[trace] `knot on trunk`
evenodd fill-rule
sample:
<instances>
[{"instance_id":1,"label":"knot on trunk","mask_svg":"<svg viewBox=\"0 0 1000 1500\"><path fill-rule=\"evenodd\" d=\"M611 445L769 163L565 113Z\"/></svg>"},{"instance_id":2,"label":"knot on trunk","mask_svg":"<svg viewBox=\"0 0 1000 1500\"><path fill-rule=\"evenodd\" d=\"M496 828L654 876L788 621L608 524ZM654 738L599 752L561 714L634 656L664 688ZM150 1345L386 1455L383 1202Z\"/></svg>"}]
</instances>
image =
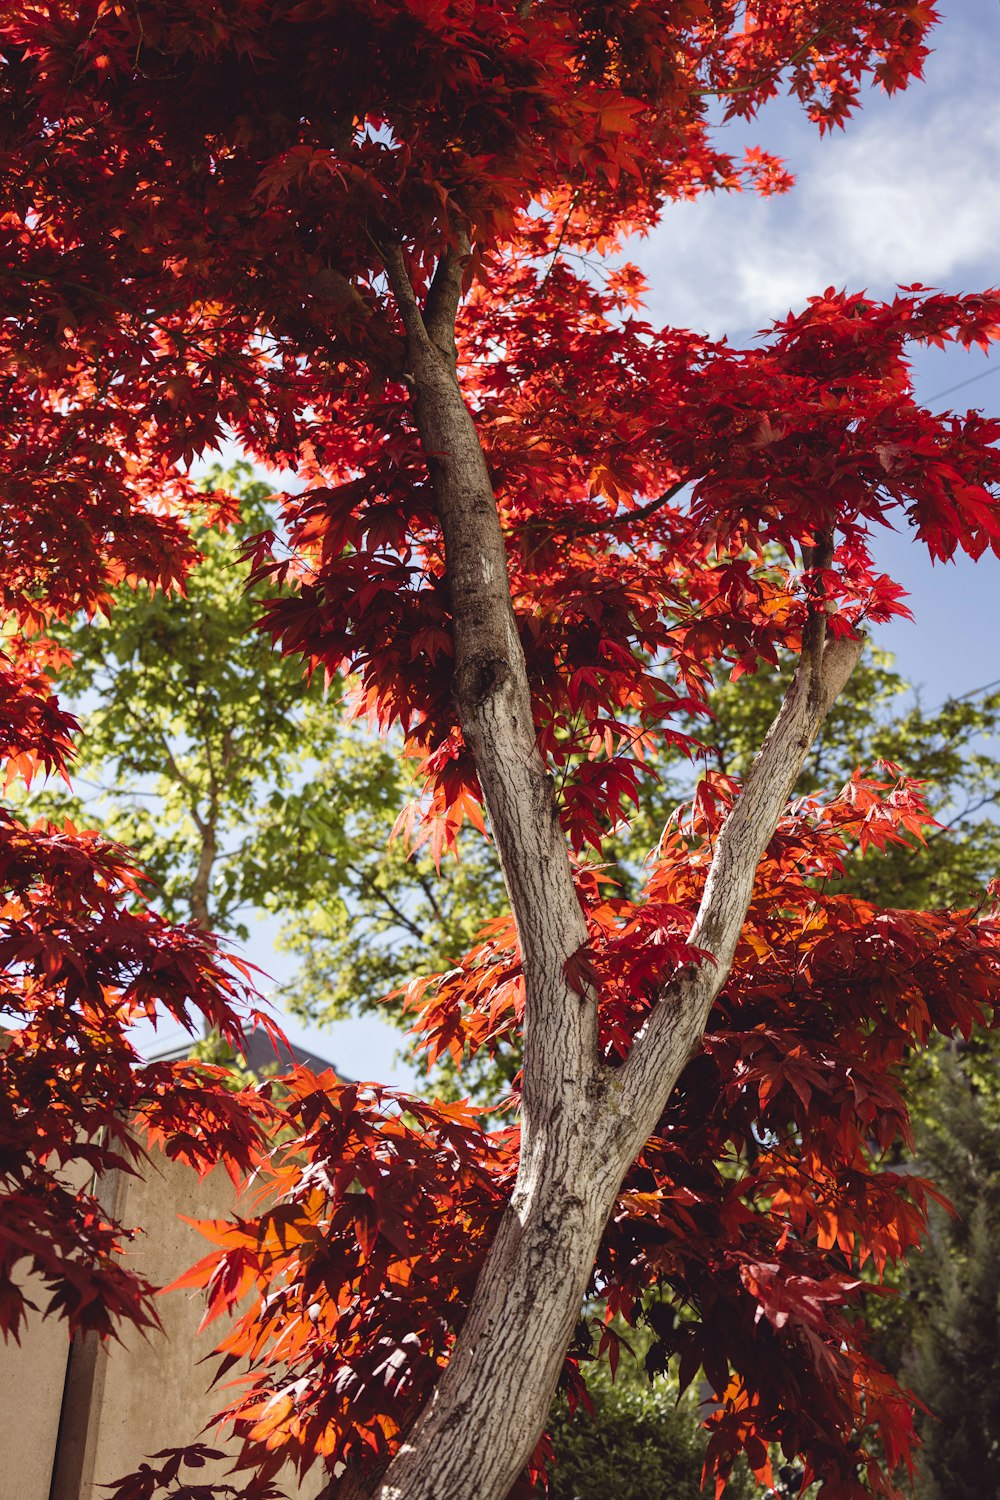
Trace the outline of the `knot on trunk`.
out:
<instances>
[{"instance_id":1,"label":"knot on trunk","mask_svg":"<svg viewBox=\"0 0 1000 1500\"><path fill-rule=\"evenodd\" d=\"M460 668L456 675L456 685L460 702L469 706L480 706L495 694L503 685L510 675L510 666L505 658L491 655L475 656Z\"/></svg>"}]
</instances>

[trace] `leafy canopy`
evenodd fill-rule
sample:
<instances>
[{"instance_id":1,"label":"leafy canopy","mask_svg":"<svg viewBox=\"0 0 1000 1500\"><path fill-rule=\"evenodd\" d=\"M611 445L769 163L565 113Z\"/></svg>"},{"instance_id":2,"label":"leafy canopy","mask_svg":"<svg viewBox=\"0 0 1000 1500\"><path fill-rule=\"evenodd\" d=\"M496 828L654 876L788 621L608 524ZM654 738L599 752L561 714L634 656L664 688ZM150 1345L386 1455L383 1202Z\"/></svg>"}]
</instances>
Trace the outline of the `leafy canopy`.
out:
<instances>
[{"instance_id":1,"label":"leafy canopy","mask_svg":"<svg viewBox=\"0 0 1000 1500\"><path fill-rule=\"evenodd\" d=\"M713 140L711 114L751 117L781 87L823 128L844 123L867 79L895 89L918 77L935 11L915 0L573 5L556 0L239 0L14 0L0 18L2 412L4 754L16 775L67 767L73 726L49 689L64 652L46 633L53 619L109 608L121 583L183 589L205 504L182 465L231 433L255 459L295 469L305 488L280 498L281 527L254 546L254 586L271 590L265 623L284 653L333 678L353 673L361 711L400 736L421 784L408 832L438 856L482 816L478 768L461 732L452 664L464 572L438 520L441 455L428 441L410 334L423 326L471 414L496 498L537 743L553 781L589 936L565 969L570 988L598 995L600 1059L613 1071L629 1054L670 978L703 959L686 940L737 780L719 768L700 780L690 812L667 827L641 888L617 893L601 875L607 840L640 800L653 751L698 754L715 682L798 653L817 626L839 639L901 611L900 588L871 564L871 528L905 523L935 559L1000 549L998 424L918 406L908 376L912 343L989 344L1000 322L1000 297L904 290L889 303L828 288L748 350L643 321L638 273L611 260L601 280L589 264L653 223L667 200L715 188L788 186L782 166L760 150L738 163ZM835 884L852 849L908 844L929 825L919 791L891 768L790 805L763 859L739 949L704 1039L624 1185L593 1269L592 1296L627 1319L659 1288L686 1316L660 1319L656 1357L716 1391L708 1458L722 1483L740 1449L766 1479L769 1444L801 1456L832 1498L895 1492L891 1475L910 1453L910 1407L866 1351L855 1309L864 1284L918 1240L927 1188L886 1155L908 1124L895 1070L909 1047L988 1019L996 993L997 927L988 907L924 913L881 909ZM446 1360L516 1169L517 1124L486 1130L476 1112L301 1074L291 1081L269 1179L277 1196L257 1220L217 1228L217 1249L199 1271L215 1311L252 1296L225 1349L254 1357L259 1379L232 1407L259 1494L285 1458L375 1473L399 1442ZM152 912L122 851L74 828L30 827L3 813L5 1009L23 1025L4 1051L3 1326L16 1328L24 1308L14 1266L41 1268L57 1305L87 1327L143 1315L145 1289L112 1253L123 1236L88 1195L70 1196L60 1171L75 1160L103 1170L128 1151L121 1111L136 1111L177 1155L245 1166L256 1156L263 1095L232 1096L208 1067L136 1068L126 1025L157 1006L237 1037L239 981L199 923L172 926ZM525 997L515 932L501 917L450 973L411 992L431 1042L489 1055L518 1032ZM579 1394L581 1349L567 1357L563 1384ZM212 518L231 525L239 503L217 495Z\"/></svg>"},{"instance_id":2,"label":"leafy canopy","mask_svg":"<svg viewBox=\"0 0 1000 1500\"><path fill-rule=\"evenodd\" d=\"M508 914L502 882L489 846L469 827L456 839L456 857L435 864L426 848L412 853L390 833L415 791L390 746L344 719L345 684L324 693L252 631L260 604L239 549L273 517L264 505L267 487L244 468L212 472L203 483L241 496L242 520L226 532L199 532L200 561L189 576L184 597L119 589L112 612L95 630L85 616L56 632L74 662L68 683L83 705L75 783L88 793L82 801L54 788L31 802L48 815L97 820L106 834L142 850L144 867L156 879L155 903L171 919L188 915L211 840L211 883L206 895L213 927L244 937L254 907L282 917L281 942L302 964L285 989L292 1012L321 1023L361 1009L412 1026L402 993L410 979L446 972L462 959L487 921ZM849 858L838 887L884 905L923 910L973 901L1000 864L999 833L990 812L1000 798L993 742L1000 723L1000 694L991 688L925 710L883 652L872 649L851 677L800 777L798 792L842 786L856 768L895 755L907 773L920 779L924 801L938 823L917 838ZM706 767L724 775L742 775L776 714L789 673L783 668L713 685L711 725L693 721L707 748L692 760L670 747L655 747L647 758L652 777L628 823L604 839L610 874L627 895L642 889L647 859L674 810L691 798ZM464 1053L445 1051L433 1064L435 1086L499 1099L518 1068L517 1039L484 1070ZM427 1034L412 1037L426 1064Z\"/></svg>"}]
</instances>

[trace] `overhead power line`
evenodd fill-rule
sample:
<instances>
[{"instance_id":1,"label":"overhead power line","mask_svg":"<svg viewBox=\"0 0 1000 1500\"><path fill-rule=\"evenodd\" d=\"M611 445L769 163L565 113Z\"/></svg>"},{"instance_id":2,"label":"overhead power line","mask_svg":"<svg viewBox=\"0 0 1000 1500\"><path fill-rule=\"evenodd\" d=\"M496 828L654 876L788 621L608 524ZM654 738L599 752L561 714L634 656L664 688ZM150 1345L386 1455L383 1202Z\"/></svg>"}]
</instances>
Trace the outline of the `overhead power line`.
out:
<instances>
[{"instance_id":1,"label":"overhead power line","mask_svg":"<svg viewBox=\"0 0 1000 1500\"><path fill-rule=\"evenodd\" d=\"M947 698L946 703L958 703L974 697L979 696L988 692L994 688L1000 687L1000 679L997 679L980 687L978 687L958 696Z\"/></svg>"},{"instance_id":2,"label":"overhead power line","mask_svg":"<svg viewBox=\"0 0 1000 1500\"><path fill-rule=\"evenodd\" d=\"M1000 362L991 368L941 391L926 399L928 404L996 373L1000 370Z\"/></svg>"}]
</instances>

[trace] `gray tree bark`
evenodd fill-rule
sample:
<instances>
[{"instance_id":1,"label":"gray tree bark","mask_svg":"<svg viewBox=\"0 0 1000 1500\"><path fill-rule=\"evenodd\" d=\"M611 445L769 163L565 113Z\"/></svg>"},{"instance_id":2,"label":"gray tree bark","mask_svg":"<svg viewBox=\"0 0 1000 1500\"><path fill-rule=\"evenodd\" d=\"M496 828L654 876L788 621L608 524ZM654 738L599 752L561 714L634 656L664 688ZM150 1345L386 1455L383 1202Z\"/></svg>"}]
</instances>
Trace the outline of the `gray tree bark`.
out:
<instances>
[{"instance_id":1,"label":"gray tree bark","mask_svg":"<svg viewBox=\"0 0 1000 1500\"><path fill-rule=\"evenodd\" d=\"M526 669L511 604L504 543L485 459L456 374L454 327L461 289L462 253L443 257L423 309L415 298L400 250L387 250L386 270L404 324L415 417L427 460L444 535L454 624L455 683L464 737L474 754L520 940L526 987L521 1152L517 1182L450 1362L395 1458L370 1492L374 1500L504 1500L541 1433L600 1239L625 1174L653 1130L682 1069L699 1045L710 1009L728 975L759 864L817 732L860 655L861 641L827 640L823 613L814 615L796 675L719 836L690 942L715 958L684 970L670 981L622 1068L608 1069L598 1055L596 995L577 993L566 981L564 964L588 936L556 810L554 788L537 749Z\"/></svg>"}]
</instances>

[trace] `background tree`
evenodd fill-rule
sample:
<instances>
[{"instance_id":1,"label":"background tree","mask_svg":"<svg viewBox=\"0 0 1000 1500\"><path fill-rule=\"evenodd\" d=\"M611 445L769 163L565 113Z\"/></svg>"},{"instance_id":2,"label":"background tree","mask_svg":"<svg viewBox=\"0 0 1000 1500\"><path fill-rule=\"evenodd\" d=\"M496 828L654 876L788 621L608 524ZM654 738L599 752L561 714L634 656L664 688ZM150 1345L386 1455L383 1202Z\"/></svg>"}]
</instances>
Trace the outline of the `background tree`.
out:
<instances>
[{"instance_id":1,"label":"background tree","mask_svg":"<svg viewBox=\"0 0 1000 1500\"><path fill-rule=\"evenodd\" d=\"M932 1208L930 1232L922 1250L893 1278L897 1294L871 1310L875 1345L880 1357L919 1398L918 1425L923 1445L913 1493L919 1500L941 1500L978 1494L984 1473L992 1472L1000 1442L1000 1413L996 1398L998 1289L995 1244L998 1216L1000 1087L997 1078L996 1036L986 1036L969 1043L952 1039L911 1062L907 1077L914 1123L913 1169L933 1178L948 1202Z\"/></svg>"},{"instance_id":2,"label":"background tree","mask_svg":"<svg viewBox=\"0 0 1000 1500\"><path fill-rule=\"evenodd\" d=\"M904 1373L931 1413L920 1422L925 1454L917 1494L924 1500L975 1494L983 1473L993 1472L1000 1452L1000 1405L997 1398L997 1337L1000 1330L1000 1288L995 1249L1000 1210L1000 1106L996 1081L996 1046L977 1059L973 1056L964 1066L947 1050L937 1060L935 1088L922 1095L917 1150L921 1168L934 1175L955 1209L956 1217L935 1213L926 1250L907 1278L906 1292L925 1313L912 1318L912 1343L903 1362Z\"/></svg>"},{"instance_id":3,"label":"background tree","mask_svg":"<svg viewBox=\"0 0 1000 1500\"><path fill-rule=\"evenodd\" d=\"M209 476L208 487L225 478L241 500L240 520L221 532L206 521L191 530L200 558L187 577L183 595L124 587L115 593L108 616L93 620L84 615L58 628L55 635L71 661L73 698L87 707L76 782L90 792L85 802L49 797L48 804L78 819L98 820L107 836L142 851L144 865L157 886L157 904L171 921L192 920L205 928L246 937L245 914L272 901L280 849L286 875L295 868L298 792L337 741L346 738L338 707L327 706L320 681L309 683L254 630L261 600L247 586L247 568L238 564L241 547L274 520L263 504L271 491L243 469ZM389 762L376 752L370 763L372 801L378 801L380 768Z\"/></svg>"},{"instance_id":4,"label":"background tree","mask_svg":"<svg viewBox=\"0 0 1000 1500\"><path fill-rule=\"evenodd\" d=\"M996 817L1000 789L995 742L1000 728L1000 688L994 683L958 699L927 707L895 670L891 656L874 648L867 653L829 716L822 735L805 766L797 790L802 794L815 787L836 787L848 780L856 767L894 761L923 785L926 803L940 826L925 830L922 844L896 844L851 860L845 874L846 888L880 905L922 910L961 905L977 900L1000 866L1000 839ZM745 773L780 691L781 677L760 672L750 685L721 684L715 694L711 754L719 770L728 775Z\"/></svg>"},{"instance_id":5,"label":"background tree","mask_svg":"<svg viewBox=\"0 0 1000 1500\"><path fill-rule=\"evenodd\" d=\"M504 909L501 881L487 847L466 837L460 862L415 855L389 835L416 789L397 756L364 726L344 723L348 685L309 679L254 628L263 603L239 555L249 539L273 523L268 487L245 464L228 471L212 470L202 482L211 494L221 486L240 498L240 519L223 531L205 524L192 530L199 553L181 595L121 586L98 621L84 614L57 626L52 636L72 664L66 700L80 718L74 795L56 783L29 798L32 811L99 827L106 837L141 851L143 868L156 884L149 895L169 921L189 920L245 941L254 910L281 918L285 943L302 958L302 969L289 987L298 1013L331 1018L376 1005L413 974L448 968L467 951L486 916Z\"/></svg>"},{"instance_id":6,"label":"background tree","mask_svg":"<svg viewBox=\"0 0 1000 1500\"><path fill-rule=\"evenodd\" d=\"M564 1402L555 1405L549 1427L555 1458L548 1491L553 1500L600 1500L604 1495L619 1500L661 1500L666 1494L679 1500L701 1500L705 1436L700 1430L701 1414L693 1400L678 1401L675 1390L662 1380L651 1383L640 1370L631 1376L624 1362L614 1383L603 1367L587 1385L594 1412L570 1415ZM744 1468L730 1478L723 1493L727 1500L747 1500L759 1491Z\"/></svg>"}]
</instances>

